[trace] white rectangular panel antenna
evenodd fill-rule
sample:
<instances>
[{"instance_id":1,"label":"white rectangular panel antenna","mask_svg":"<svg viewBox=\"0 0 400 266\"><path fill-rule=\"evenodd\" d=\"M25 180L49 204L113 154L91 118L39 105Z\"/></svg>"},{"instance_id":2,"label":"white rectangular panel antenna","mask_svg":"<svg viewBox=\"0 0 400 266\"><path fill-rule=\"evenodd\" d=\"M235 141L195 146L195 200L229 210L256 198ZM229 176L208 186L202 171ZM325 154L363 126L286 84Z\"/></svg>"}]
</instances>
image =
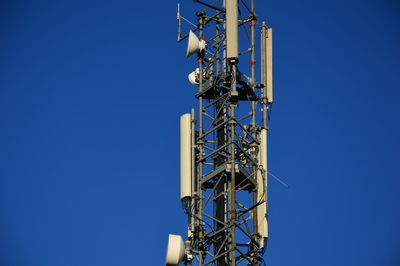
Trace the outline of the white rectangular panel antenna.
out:
<instances>
[{"instance_id":1,"label":"white rectangular panel antenna","mask_svg":"<svg viewBox=\"0 0 400 266\"><path fill-rule=\"evenodd\" d=\"M268 238L268 226L266 218L267 210L267 204L266 206L267 198L267 130L262 128L260 136L260 149L258 155L259 166L262 168L257 171L257 202L264 201L263 203L257 206L257 222L258 232L262 238Z\"/></svg>"},{"instance_id":2,"label":"white rectangular panel antenna","mask_svg":"<svg viewBox=\"0 0 400 266\"><path fill-rule=\"evenodd\" d=\"M227 58L238 58L238 0L226 0L226 42Z\"/></svg>"},{"instance_id":3,"label":"white rectangular panel antenna","mask_svg":"<svg viewBox=\"0 0 400 266\"><path fill-rule=\"evenodd\" d=\"M272 61L273 63L272 56L272 28L268 28L267 30L266 49L266 74L267 98L268 103L271 104L273 103L273 68Z\"/></svg>"},{"instance_id":4,"label":"white rectangular panel antenna","mask_svg":"<svg viewBox=\"0 0 400 266\"><path fill-rule=\"evenodd\" d=\"M192 166L191 165L191 114L188 113L181 116L180 121L180 179L181 191L180 195L181 199L188 197L191 197L191 170Z\"/></svg>"}]
</instances>

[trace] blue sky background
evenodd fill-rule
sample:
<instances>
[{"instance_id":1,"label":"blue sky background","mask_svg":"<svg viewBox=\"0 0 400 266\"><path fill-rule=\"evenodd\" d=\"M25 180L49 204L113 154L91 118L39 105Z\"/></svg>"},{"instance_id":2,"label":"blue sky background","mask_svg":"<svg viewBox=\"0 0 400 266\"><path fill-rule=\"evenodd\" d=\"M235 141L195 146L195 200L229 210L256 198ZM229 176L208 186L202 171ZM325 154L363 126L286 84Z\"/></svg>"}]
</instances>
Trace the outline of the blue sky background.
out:
<instances>
[{"instance_id":1,"label":"blue sky background","mask_svg":"<svg viewBox=\"0 0 400 266\"><path fill-rule=\"evenodd\" d=\"M176 44L176 2L172 1L2 1L0 5L0 266L163 265L168 233L185 234L186 222L179 200L179 116L195 106L194 89L187 81L186 75L196 67L195 59L185 59L185 44ZM400 3L394 0L276 1L255 1L260 20L266 19L274 29L275 97L271 123L269 155L270 170L290 185L289 190L270 178L270 240L266 258L270 265L351 266L400 265L399 163L400 159L399 83L400 73ZM190 1L182 1L182 14L189 18L198 7Z\"/></svg>"}]
</instances>

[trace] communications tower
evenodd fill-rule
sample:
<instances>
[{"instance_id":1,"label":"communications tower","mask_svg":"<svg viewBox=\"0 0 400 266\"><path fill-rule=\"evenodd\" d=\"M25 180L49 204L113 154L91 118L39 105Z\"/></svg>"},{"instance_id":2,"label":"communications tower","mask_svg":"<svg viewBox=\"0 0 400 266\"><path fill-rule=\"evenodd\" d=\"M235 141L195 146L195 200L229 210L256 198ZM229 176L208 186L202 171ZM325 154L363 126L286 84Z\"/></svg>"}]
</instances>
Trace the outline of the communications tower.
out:
<instances>
[{"instance_id":1,"label":"communications tower","mask_svg":"<svg viewBox=\"0 0 400 266\"><path fill-rule=\"evenodd\" d=\"M181 34L181 21L186 19L181 16L178 5L178 41L188 40L186 57L196 57L196 66L194 71L188 75L190 83L198 88L195 96L198 101L198 108L180 117L181 162L181 200L188 219L188 232L187 241L183 242L182 237L170 234L166 261L166 265L177 265L181 263L188 265L265 265L263 257L268 238L267 199L267 144L268 122L273 101L272 76L272 30L265 22L259 23L255 10L255 0L192 0L199 5L199 10L196 14L197 22L186 36ZM260 39L256 42L256 33L260 32ZM258 55L255 42L260 43Z\"/></svg>"}]
</instances>

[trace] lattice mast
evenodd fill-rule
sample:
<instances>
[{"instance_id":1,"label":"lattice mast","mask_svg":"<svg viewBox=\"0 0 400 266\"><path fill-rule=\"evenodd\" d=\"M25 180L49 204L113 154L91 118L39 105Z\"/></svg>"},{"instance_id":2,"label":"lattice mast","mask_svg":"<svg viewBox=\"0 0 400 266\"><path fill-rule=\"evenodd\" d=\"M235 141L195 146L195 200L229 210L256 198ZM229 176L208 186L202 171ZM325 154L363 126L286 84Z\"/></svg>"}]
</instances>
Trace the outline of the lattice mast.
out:
<instances>
[{"instance_id":1,"label":"lattice mast","mask_svg":"<svg viewBox=\"0 0 400 266\"><path fill-rule=\"evenodd\" d=\"M186 243L184 261L186 265L260 265L265 263L263 257L268 237L267 208L267 137L270 108L273 101L272 94L272 30L263 21L258 28L258 20L254 10L254 0L196 1L202 9L196 15L198 20L196 27L185 36L181 36L181 22L183 18L178 11L178 42L188 38L187 56L197 55L197 68L189 76L190 82L199 87L195 96L198 100L198 110L181 116L181 198L185 212L188 216L188 239ZM256 63L255 36L256 28L261 30L260 63ZM260 79L256 78L256 66L260 66Z\"/></svg>"}]
</instances>

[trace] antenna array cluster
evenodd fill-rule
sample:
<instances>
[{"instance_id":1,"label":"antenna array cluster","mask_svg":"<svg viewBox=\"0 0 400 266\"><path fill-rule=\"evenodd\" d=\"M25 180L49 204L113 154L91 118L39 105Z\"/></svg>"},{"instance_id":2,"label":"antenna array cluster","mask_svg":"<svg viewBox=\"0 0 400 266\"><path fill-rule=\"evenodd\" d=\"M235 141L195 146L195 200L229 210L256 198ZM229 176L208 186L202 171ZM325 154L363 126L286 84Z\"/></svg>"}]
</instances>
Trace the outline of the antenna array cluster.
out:
<instances>
[{"instance_id":1,"label":"antenna array cluster","mask_svg":"<svg viewBox=\"0 0 400 266\"><path fill-rule=\"evenodd\" d=\"M186 57L197 56L197 67L188 77L190 83L197 87L198 109L181 116L181 199L185 212L188 216L188 240L184 243L182 237L170 234L166 261L166 265L177 265L182 262L186 265L261 265L265 263L263 256L268 240L267 199L267 138L270 107L273 102L272 71L272 30L263 21L260 26L254 8L254 0L226 0L206 1L194 0L202 9L196 13L197 24L189 22L193 27L187 35L181 36L181 22L188 20L181 16L178 5L178 42L188 39ZM260 38L260 60L256 62L256 29L261 31ZM260 77L256 79L256 66L260 66ZM240 52L240 46L245 48Z\"/></svg>"}]
</instances>

